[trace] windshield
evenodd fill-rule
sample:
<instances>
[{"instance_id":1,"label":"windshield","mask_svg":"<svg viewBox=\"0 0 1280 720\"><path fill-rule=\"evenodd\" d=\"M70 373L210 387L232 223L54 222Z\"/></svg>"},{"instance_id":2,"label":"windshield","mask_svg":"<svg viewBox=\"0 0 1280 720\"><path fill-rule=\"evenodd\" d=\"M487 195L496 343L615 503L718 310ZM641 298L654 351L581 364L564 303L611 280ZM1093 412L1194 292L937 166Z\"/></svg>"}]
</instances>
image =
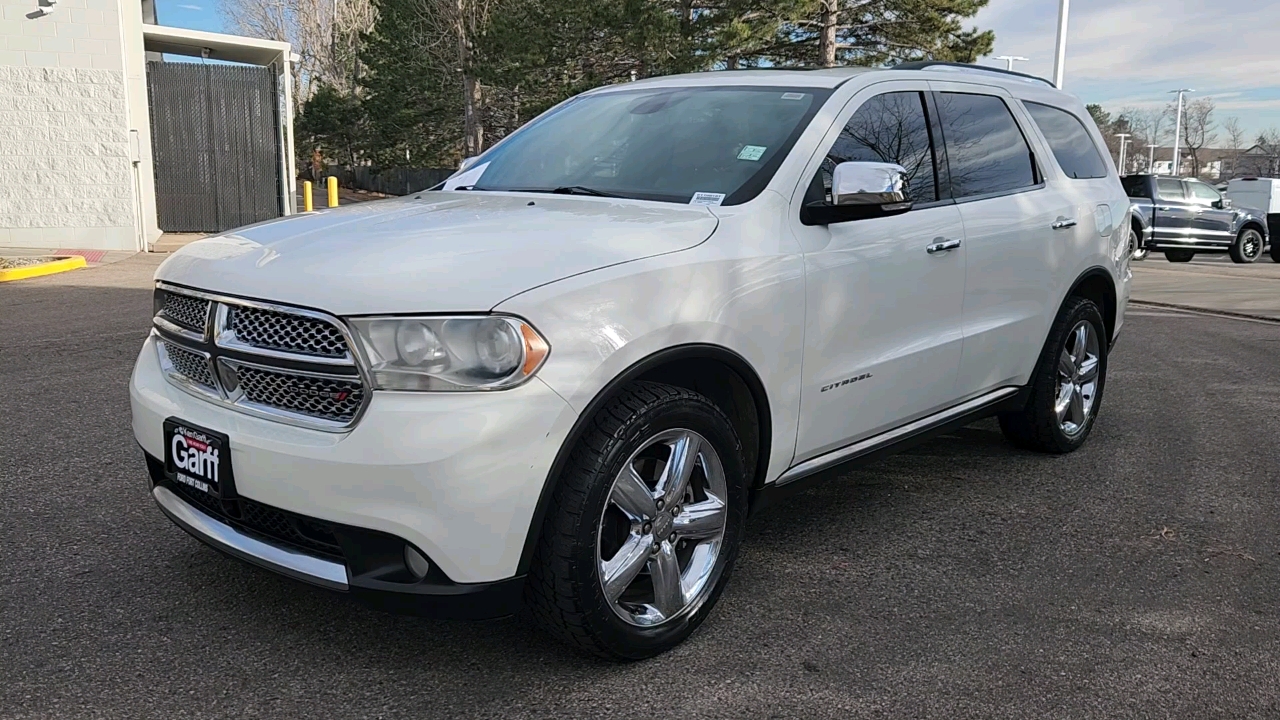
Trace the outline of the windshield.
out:
<instances>
[{"instance_id":1,"label":"windshield","mask_svg":"<svg viewBox=\"0 0 1280 720\"><path fill-rule=\"evenodd\" d=\"M605 195L683 203L731 205L751 200L765 187L789 150L828 95L830 90L750 87L693 87L611 92L579 97L522 129L482 157L450 186L481 190L539 191Z\"/></svg>"}]
</instances>

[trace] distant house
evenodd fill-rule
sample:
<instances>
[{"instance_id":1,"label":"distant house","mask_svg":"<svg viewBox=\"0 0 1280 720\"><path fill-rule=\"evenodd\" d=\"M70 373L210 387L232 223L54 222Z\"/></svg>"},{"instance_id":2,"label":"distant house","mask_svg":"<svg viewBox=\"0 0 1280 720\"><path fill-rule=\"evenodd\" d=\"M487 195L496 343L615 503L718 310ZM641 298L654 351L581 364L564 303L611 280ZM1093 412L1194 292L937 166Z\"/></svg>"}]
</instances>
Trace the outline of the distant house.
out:
<instances>
[{"instance_id":1,"label":"distant house","mask_svg":"<svg viewBox=\"0 0 1280 720\"><path fill-rule=\"evenodd\" d=\"M1204 180L1221 181L1249 175L1272 175L1280 171L1275 155L1268 154L1259 146L1246 150L1203 148L1198 151L1200 166L1199 176ZM1148 168L1149 154L1130 158L1127 163L1129 172L1151 172L1161 175L1172 175L1173 147L1157 147L1154 154L1155 162ZM1193 168L1192 155L1184 148L1180 148L1179 175L1190 176Z\"/></svg>"}]
</instances>

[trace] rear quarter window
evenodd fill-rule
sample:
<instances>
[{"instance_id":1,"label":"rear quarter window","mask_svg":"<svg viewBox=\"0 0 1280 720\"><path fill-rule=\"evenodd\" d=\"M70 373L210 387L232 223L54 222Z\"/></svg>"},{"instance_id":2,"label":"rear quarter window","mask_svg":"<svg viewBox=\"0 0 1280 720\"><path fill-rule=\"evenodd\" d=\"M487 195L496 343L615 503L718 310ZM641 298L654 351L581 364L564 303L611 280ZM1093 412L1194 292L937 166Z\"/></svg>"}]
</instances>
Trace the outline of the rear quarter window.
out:
<instances>
[{"instance_id":1,"label":"rear quarter window","mask_svg":"<svg viewBox=\"0 0 1280 720\"><path fill-rule=\"evenodd\" d=\"M1023 102L1026 108L1050 146L1059 165L1067 176L1074 179L1089 179L1104 178L1108 176L1108 169L1097 147L1087 131L1083 121L1071 113L1059 108L1032 102Z\"/></svg>"},{"instance_id":2,"label":"rear quarter window","mask_svg":"<svg viewBox=\"0 0 1280 720\"><path fill-rule=\"evenodd\" d=\"M1125 177L1120 180L1129 198L1151 198L1150 186L1149 182L1146 178L1138 177Z\"/></svg>"}]
</instances>

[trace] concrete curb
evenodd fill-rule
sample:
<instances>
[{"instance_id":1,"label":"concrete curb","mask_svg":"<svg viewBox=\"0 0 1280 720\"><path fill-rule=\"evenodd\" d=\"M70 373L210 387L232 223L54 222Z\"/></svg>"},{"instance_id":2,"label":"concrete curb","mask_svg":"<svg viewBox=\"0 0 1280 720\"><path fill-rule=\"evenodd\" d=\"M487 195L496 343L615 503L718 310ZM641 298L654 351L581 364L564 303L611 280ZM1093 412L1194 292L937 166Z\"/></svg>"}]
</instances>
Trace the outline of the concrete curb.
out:
<instances>
[{"instance_id":1,"label":"concrete curb","mask_svg":"<svg viewBox=\"0 0 1280 720\"><path fill-rule=\"evenodd\" d=\"M0 270L0 282L20 280L54 274L82 268L87 266L86 260L83 256L75 255L74 256L58 258L48 262L11 269Z\"/></svg>"},{"instance_id":2,"label":"concrete curb","mask_svg":"<svg viewBox=\"0 0 1280 720\"><path fill-rule=\"evenodd\" d=\"M1176 311L1204 315L1275 324L1280 324L1280 318L1229 311L1208 309L1195 306L1130 299L1128 305L1131 307L1159 309Z\"/></svg>"}]
</instances>

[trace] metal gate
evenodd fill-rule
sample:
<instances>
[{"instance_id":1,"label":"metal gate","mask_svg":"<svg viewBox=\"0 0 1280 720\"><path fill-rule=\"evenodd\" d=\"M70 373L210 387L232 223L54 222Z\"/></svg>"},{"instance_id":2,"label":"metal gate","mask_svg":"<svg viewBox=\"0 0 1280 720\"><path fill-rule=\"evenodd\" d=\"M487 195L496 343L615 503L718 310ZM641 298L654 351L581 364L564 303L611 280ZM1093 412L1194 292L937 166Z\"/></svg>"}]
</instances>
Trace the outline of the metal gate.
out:
<instances>
[{"instance_id":1,"label":"metal gate","mask_svg":"<svg viewBox=\"0 0 1280 720\"><path fill-rule=\"evenodd\" d=\"M147 66L158 222L162 232L218 232L282 215L283 208L276 71L268 67L152 61Z\"/></svg>"}]
</instances>

